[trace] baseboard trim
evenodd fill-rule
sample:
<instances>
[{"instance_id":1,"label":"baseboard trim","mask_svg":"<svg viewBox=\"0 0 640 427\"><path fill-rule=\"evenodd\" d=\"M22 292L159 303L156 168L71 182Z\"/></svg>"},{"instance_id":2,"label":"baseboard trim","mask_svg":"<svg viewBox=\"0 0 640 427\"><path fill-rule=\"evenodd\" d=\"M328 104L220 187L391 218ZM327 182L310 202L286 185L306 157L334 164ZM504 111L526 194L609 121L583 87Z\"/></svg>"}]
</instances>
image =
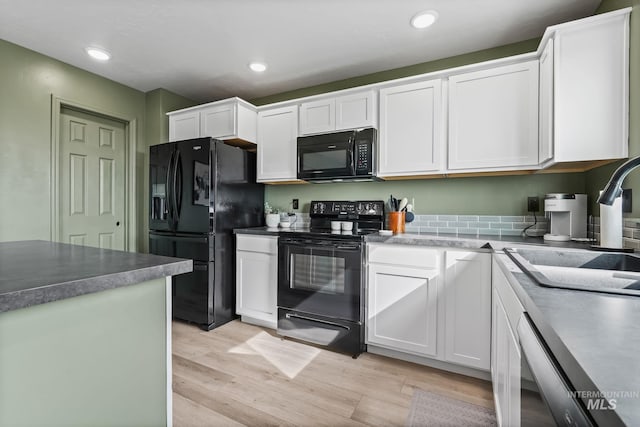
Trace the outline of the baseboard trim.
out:
<instances>
[{"instance_id":1,"label":"baseboard trim","mask_svg":"<svg viewBox=\"0 0 640 427\"><path fill-rule=\"evenodd\" d=\"M254 318L249 316L242 315L241 320L242 322L251 324L268 328L275 330L277 329L277 322L276 320L272 321Z\"/></svg>"},{"instance_id":2,"label":"baseboard trim","mask_svg":"<svg viewBox=\"0 0 640 427\"><path fill-rule=\"evenodd\" d=\"M485 371L458 365L451 363L420 356L418 356L369 344L367 346L367 352L414 363L438 369L468 376L484 380L491 381L491 375L489 371Z\"/></svg>"}]
</instances>

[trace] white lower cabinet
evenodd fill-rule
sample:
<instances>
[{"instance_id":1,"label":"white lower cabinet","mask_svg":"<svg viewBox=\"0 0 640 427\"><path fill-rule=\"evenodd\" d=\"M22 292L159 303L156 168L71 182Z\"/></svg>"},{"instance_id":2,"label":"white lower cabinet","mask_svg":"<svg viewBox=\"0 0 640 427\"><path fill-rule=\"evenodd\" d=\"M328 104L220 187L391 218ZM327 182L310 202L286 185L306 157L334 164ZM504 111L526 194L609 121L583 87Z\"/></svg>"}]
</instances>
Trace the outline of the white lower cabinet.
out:
<instances>
[{"instance_id":1,"label":"white lower cabinet","mask_svg":"<svg viewBox=\"0 0 640 427\"><path fill-rule=\"evenodd\" d=\"M492 328L491 351L492 355L491 368L496 415L498 426L518 427L520 423L520 387L521 359L519 342L515 328L523 309L500 268L494 264L493 271L493 292L492 313L493 321Z\"/></svg>"},{"instance_id":2,"label":"white lower cabinet","mask_svg":"<svg viewBox=\"0 0 640 427\"><path fill-rule=\"evenodd\" d=\"M490 370L491 303L491 254L487 253L456 251L446 251L445 262L446 269L445 274L445 360L456 363L485 370Z\"/></svg>"},{"instance_id":3,"label":"white lower cabinet","mask_svg":"<svg viewBox=\"0 0 640 427\"><path fill-rule=\"evenodd\" d=\"M368 309L368 342L410 352L421 355L436 356L437 324L437 302L439 275L438 269L409 268L411 267L371 264L369 268Z\"/></svg>"},{"instance_id":4,"label":"white lower cabinet","mask_svg":"<svg viewBox=\"0 0 640 427\"><path fill-rule=\"evenodd\" d=\"M367 344L401 352L482 370L489 370L491 327L491 254L485 253L403 245L367 244L368 275L367 293Z\"/></svg>"},{"instance_id":5,"label":"white lower cabinet","mask_svg":"<svg viewBox=\"0 0 640 427\"><path fill-rule=\"evenodd\" d=\"M236 313L242 316L242 320L251 323L255 323L275 329L277 324L277 236L240 235L240 233L237 237L236 262Z\"/></svg>"}]
</instances>

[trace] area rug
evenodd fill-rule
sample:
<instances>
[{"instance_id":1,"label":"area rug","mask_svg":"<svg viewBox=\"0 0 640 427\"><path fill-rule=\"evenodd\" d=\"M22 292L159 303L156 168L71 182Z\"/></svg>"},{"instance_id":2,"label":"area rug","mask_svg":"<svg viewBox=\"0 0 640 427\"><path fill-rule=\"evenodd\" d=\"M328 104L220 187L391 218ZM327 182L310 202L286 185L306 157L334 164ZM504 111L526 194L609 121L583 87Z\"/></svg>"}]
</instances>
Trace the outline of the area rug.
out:
<instances>
[{"instance_id":1,"label":"area rug","mask_svg":"<svg viewBox=\"0 0 640 427\"><path fill-rule=\"evenodd\" d=\"M409 414L405 423L406 427L420 427L451 426L461 427L468 426L497 426L494 410L437 394L415 388Z\"/></svg>"}]
</instances>

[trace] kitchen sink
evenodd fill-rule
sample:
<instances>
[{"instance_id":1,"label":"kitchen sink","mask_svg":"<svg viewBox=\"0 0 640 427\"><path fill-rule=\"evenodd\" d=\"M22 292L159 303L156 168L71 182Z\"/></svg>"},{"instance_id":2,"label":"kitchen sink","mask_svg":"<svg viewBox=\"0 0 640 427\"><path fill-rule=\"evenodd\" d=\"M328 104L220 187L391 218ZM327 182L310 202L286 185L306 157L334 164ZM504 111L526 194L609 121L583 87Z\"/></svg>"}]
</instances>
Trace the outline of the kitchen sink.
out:
<instances>
[{"instance_id":1,"label":"kitchen sink","mask_svg":"<svg viewBox=\"0 0 640 427\"><path fill-rule=\"evenodd\" d=\"M530 277L542 286L587 291L640 296L640 256L626 253L600 252L585 250L577 250L504 248L504 252Z\"/></svg>"}]
</instances>

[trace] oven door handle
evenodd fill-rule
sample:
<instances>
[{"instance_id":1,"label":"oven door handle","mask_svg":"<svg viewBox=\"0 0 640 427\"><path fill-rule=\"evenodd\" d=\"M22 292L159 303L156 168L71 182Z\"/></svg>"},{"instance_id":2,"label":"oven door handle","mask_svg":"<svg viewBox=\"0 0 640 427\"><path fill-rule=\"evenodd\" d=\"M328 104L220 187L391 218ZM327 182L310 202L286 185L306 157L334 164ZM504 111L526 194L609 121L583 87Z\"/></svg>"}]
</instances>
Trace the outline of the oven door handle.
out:
<instances>
[{"instance_id":1,"label":"oven door handle","mask_svg":"<svg viewBox=\"0 0 640 427\"><path fill-rule=\"evenodd\" d=\"M295 318L308 321L325 324L333 326L342 328L347 330L351 330L348 326L328 321L315 318L308 317L290 313L284 314L287 319Z\"/></svg>"},{"instance_id":2,"label":"oven door handle","mask_svg":"<svg viewBox=\"0 0 640 427\"><path fill-rule=\"evenodd\" d=\"M360 250L361 246L360 244L351 244L353 245L343 244L325 245L309 242L287 241L280 243L285 246L290 246L301 247L311 249L330 249L345 250L356 251Z\"/></svg>"}]
</instances>

